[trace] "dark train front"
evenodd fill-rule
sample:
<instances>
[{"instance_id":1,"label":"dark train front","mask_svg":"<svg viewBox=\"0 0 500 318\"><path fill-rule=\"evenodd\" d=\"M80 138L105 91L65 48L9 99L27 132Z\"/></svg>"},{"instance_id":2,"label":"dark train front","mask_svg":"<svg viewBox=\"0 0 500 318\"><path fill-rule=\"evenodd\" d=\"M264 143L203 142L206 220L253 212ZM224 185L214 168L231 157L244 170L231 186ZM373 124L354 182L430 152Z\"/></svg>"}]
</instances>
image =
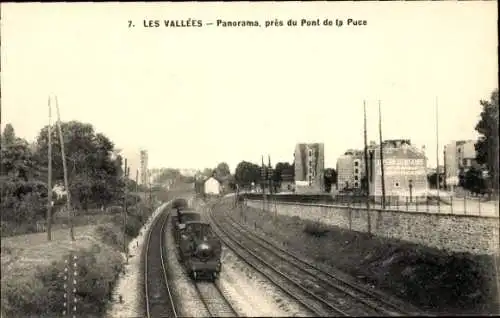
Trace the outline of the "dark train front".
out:
<instances>
[{"instance_id":1,"label":"dark train front","mask_svg":"<svg viewBox=\"0 0 500 318\"><path fill-rule=\"evenodd\" d=\"M179 259L193 279L208 279L215 280L218 276L221 270L221 254L222 248L221 243L217 236L212 231L210 224L202 221L200 214L184 206L177 208L177 215L173 217L174 233L175 242L176 242Z\"/></svg>"}]
</instances>

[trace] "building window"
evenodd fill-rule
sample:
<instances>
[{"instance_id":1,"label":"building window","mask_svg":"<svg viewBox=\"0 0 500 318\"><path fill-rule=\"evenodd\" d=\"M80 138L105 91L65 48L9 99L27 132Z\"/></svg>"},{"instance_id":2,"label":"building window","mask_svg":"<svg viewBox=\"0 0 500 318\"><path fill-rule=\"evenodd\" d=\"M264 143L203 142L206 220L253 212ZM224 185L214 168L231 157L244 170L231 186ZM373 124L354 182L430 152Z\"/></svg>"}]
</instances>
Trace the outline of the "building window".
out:
<instances>
[{"instance_id":1,"label":"building window","mask_svg":"<svg viewBox=\"0 0 500 318\"><path fill-rule=\"evenodd\" d=\"M355 182L354 186L357 188L358 186L358 182Z\"/></svg>"},{"instance_id":2,"label":"building window","mask_svg":"<svg viewBox=\"0 0 500 318\"><path fill-rule=\"evenodd\" d=\"M309 150L309 156L312 156L312 150Z\"/></svg>"},{"instance_id":3,"label":"building window","mask_svg":"<svg viewBox=\"0 0 500 318\"><path fill-rule=\"evenodd\" d=\"M358 180L358 176L356 176L353 178L357 181Z\"/></svg>"},{"instance_id":4,"label":"building window","mask_svg":"<svg viewBox=\"0 0 500 318\"><path fill-rule=\"evenodd\" d=\"M394 186L395 184L395 187L400 187L400 186L399 182L395 182Z\"/></svg>"},{"instance_id":5,"label":"building window","mask_svg":"<svg viewBox=\"0 0 500 318\"><path fill-rule=\"evenodd\" d=\"M355 169L355 173L358 174L359 172L359 170L357 169Z\"/></svg>"},{"instance_id":6,"label":"building window","mask_svg":"<svg viewBox=\"0 0 500 318\"><path fill-rule=\"evenodd\" d=\"M356 167L359 166L359 162L355 161L357 162L354 162L354 164Z\"/></svg>"}]
</instances>

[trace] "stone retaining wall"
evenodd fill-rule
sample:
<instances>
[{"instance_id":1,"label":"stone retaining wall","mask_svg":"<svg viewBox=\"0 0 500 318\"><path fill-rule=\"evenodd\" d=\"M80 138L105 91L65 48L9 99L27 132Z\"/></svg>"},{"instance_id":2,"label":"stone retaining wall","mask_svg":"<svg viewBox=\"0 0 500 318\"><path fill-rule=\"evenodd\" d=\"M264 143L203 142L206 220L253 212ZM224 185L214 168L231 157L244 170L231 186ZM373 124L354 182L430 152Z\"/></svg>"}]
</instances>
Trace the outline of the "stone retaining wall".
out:
<instances>
[{"instance_id":1,"label":"stone retaining wall","mask_svg":"<svg viewBox=\"0 0 500 318\"><path fill-rule=\"evenodd\" d=\"M330 205L278 202L270 207L266 205L265 210L272 211L276 210L279 215L297 216L303 219L313 220L351 230L362 232L370 232L375 235L399 239L454 252L469 252L475 254L499 254L499 217L494 217L467 215L452 215L422 212L388 211L373 209L368 213L366 208L350 208ZM263 201L255 200L247 200L247 206L263 209Z\"/></svg>"}]
</instances>

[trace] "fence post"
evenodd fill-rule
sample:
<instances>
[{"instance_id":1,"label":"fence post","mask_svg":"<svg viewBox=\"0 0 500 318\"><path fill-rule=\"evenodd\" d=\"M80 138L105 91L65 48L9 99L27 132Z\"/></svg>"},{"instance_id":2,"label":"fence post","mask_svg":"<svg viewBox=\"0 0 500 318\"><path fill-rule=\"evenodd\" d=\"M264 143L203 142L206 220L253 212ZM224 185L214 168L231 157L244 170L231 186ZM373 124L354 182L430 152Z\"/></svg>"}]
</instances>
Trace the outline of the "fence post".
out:
<instances>
[{"instance_id":1,"label":"fence post","mask_svg":"<svg viewBox=\"0 0 500 318\"><path fill-rule=\"evenodd\" d=\"M406 210L407 212L409 208L408 203L409 205L408 198L409 197L404 197L406 198L405 202L406 200Z\"/></svg>"},{"instance_id":2,"label":"fence post","mask_svg":"<svg viewBox=\"0 0 500 318\"><path fill-rule=\"evenodd\" d=\"M468 214L466 212L467 205L466 204L467 192L465 192L464 197L464 214Z\"/></svg>"},{"instance_id":3,"label":"fence post","mask_svg":"<svg viewBox=\"0 0 500 318\"><path fill-rule=\"evenodd\" d=\"M418 203L419 197L417 196L416 195L415 200L416 212L418 212Z\"/></svg>"},{"instance_id":4,"label":"fence post","mask_svg":"<svg viewBox=\"0 0 500 318\"><path fill-rule=\"evenodd\" d=\"M450 197L451 207L451 214L453 214L453 193Z\"/></svg>"},{"instance_id":5,"label":"fence post","mask_svg":"<svg viewBox=\"0 0 500 318\"><path fill-rule=\"evenodd\" d=\"M399 196L397 196L396 199L396 209L399 210Z\"/></svg>"},{"instance_id":6,"label":"fence post","mask_svg":"<svg viewBox=\"0 0 500 318\"><path fill-rule=\"evenodd\" d=\"M481 199L482 198L478 197L478 214L481 215Z\"/></svg>"}]
</instances>

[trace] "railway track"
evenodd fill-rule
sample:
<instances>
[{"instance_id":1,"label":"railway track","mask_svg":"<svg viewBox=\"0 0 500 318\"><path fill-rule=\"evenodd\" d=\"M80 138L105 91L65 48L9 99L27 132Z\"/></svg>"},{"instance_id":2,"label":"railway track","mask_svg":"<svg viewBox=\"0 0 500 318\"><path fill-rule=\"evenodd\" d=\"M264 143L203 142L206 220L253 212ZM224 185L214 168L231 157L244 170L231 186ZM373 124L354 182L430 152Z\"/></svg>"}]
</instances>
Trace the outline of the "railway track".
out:
<instances>
[{"instance_id":1,"label":"railway track","mask_svg":"<svg viewBox=\"0 0 500 318\"><path fill-rule=\"evenodd\" d=\"M315 265L305 261L298 256L286 250L256 233L253 233L249 228L242 225L235 221L233 217L226 212L225 215L232 226L238 229L249 239L263 247L272 251L284 261L293 262L303 270L319 278L331 287L339 290L356 299L366 305L371 307L386 316L411 315L424 315L420 310L404 302L393 299L388 299L387 296L371 290L369 286L362 286L323 269Z\"/></svg>"},{"instance_id":2,"label":"railway track","mask_svg":"<svg viewBox=\"0 0 500 318\"><path fill-rule=\"evenodd\" d=\"M147 235L147 239L145 249L144 264L145 268L144 275L146 317L168 317L177 318L177 313L169 284L167 272L165 267L164 256L165 251L164 246L164 229L170 212L163 212L154 220L150 230Z\"/></svg>"},{"instance_id":3,"label":"railway track","mask_svg":"<svg viewBox=\"0 0 500 318\"><path fill-rule=\"evenodd\" d=\"M217 218L210 212L213 223L216 219L220 223L226 226L218 226L227 238L236 242L240 249L246 249L247 254L251 254L263 264L272 268L279 276L286 277L289 281L288 285L295 285L299 291L288 290L288 294L297 299L317 315L338 315L349 316L354 315L367 316L385 316L416 315L419 311L413 308L407 310L408 305L403 303L396 303L383 298L377 294L325 271L314 265L306 262L291 253L272 243L239 224L226 214L223 218Z\"/></svg>"},{"instance_id":4,"label":"railway track","mask_svg":"<svg viewBox=\"0 0 500 318\"><path fill-rule=\"evenodd\" d=\"M304 307L317 316L348 316L345 312L335 306L323 300L294 280L289 278L287 274L277 269L274 265L269 263L265 260L239 242L239 238L234 238L226 230L221 227L214 221L212 216L210 216L214 229L225 245L237 255L246 263L260 273L284 292L295 300Z\"/></svg>"},{"instance_id":5,"label":"railway track","mask_svg":"<svg viewBox=\"0 0 500 318\"><path fill-rule=\"evenodd\" d=\"M211 282L195 282L195 287L200 297L200 298L211 317L236 317L238 316L236 312L232 306L227 300L223 293L215 283Z\"/></svg>"}]
</instances>

